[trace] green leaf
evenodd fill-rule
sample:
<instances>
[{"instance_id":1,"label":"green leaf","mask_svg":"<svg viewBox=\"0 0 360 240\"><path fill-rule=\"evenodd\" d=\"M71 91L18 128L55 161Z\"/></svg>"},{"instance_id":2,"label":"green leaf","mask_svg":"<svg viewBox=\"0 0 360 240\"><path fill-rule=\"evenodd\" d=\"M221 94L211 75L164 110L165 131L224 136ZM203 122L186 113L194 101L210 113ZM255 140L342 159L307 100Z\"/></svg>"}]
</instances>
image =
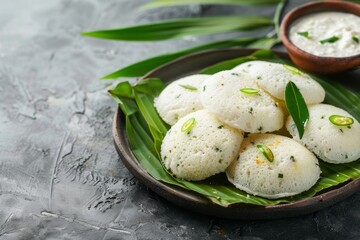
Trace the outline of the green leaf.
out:
<instances>
[{"instance_id":1,"label":"green leaf","mask_svg":"<svg viewBox=\"0 0 360 240\"><path fill-rule=\"evenodd\" d=\"M201 4L222 5L270 5L279 3L282 0L155 0L142 6L141 10L142 9L144 10L152 8L165 7L177 5Z\"/></svg>"},{"instance_id":2,"label":"green leaf","mask_svg":"<svg viewBox=\"0 0 360 240\"><path fill-rule=\"evenodd\" d=\"M311 77L320 83L325 90L326 91L325 102L346 110L348 112L353 116L359 121L360 121L360 93L350 91L345 88L340 84L336 82L332 82L324 80L322 77L315 75L311 75Z\"/></svg>"},{"instance_id":3,"label":"green leaf","mask_svg":"<svg viewBox=\"0 0 360 240\"><path fill-rule=\"evenodd\" d=\"M113 94L109 91L110 94L113 98L119 105L124 114L129 115L130 115L137 112L138 111L138 107L137 106L131 99L115 95L116 94Z\"/></svg>"},{"instance_id":4,"label":"green leaf","mask_svg":"<svg viewBox=\"0 0 360 240\"><path fill-rule=\"evenodd\" d=\"M220 71L228 70L232 69L240 64L250 61L257 60L269 60L278 61L275 57L275 56L271 50L259 50L249 56L237 58L229 60L224 61L206 68L201 71L202 74L214 74Z\"/></svg>"},{"instance_id":5,"label":"green leaf","mask_svg":"<svg viewBox=\"0 0 360 240\"><path fill-rule=\"evenodd\" d=\"M268 49L272 48L275 44L281 42L276 38L261 38L258 40L253 42L246 46L246 47L251 48L255 48Z\"/></svg>"},{"instance_id":6,"label":"green leaf","mask_svg":"<svg viewBox=\"0 0 360 240\"><path fill-rule=\"evenodd\" d=\"M137 119L142 117L139 115L132 115L130 116L126 116L126 131L131 149L136 158L144 169L153 177L156 179L167 183L184 187L184 186L180 184L166 171L165 172L162 165L154 151L155 150L151 141L151 140L143 138L145 135L143 130L147 127L139 123L142 121Z\"/></svg>"},{"instance_id":7,"label":"green leaf","mask_svg":"<svg viewBox=\"0 0 360 240\"><path fill-rule=\"evenodd\" d=\"M322 44L329 43L333 43L339 40L340 38L336 36L332 36L332 37L326 39L320 40L321 45Z\"/></svg>"},{"instance_id":8,"label":"green leaf","mask_svg":"<svg viewBox=\"0 0 360 240\"><path fill-rule=\"evenodd\" d=\"M154 69L162 65L178 58L189 54L206 50L211 49L227 48L236 47L242 47L246 46L253 47L258 47L258 46L251 44L259 42L260 46L266 46L274 44L266 37L262 42L263 38L249 37L244 37L242 38L213 42L208 43L196 46L171 53L161 55L144 60L127 66L110 74L103 77L102 79L113 79L121 77L137 77L142 76Z\"/></svg>"},{"instance_id":9,"label":"green leaf","mask_svg":"<svg viewBox=\"0 0 360 240\"><path fill-rule=\"evenodd\" d=\"M223 17L213 17L193 18L177 19L129 27L110 30L102 30L91 32L85 32L81 35L86 36L113 40L134 41L154 41L172 39L192 35L205 35L219 33L239 31L249 31L268 26L272 24L272 20L266 17L248 16L225 16Z\"/></svg>"},{"instance_id":10,"label":"green leaf","mask_svg":"<svg viewBox=\"0 0 360 240\"><path fill-rule=\"evenodd\" d=\"M112 95L114 95L119 97L134 98L133 91L131 84L128 82L120 82L114 89L108 91Z\"/></svg>"},{"instance_id":11,"label":"green leaf","mask_svg":"<svg viewBox=\"0 0 360 240\"><path fill-rule=\"evenodd\" d=\"M165 88L165 84L159 79L157 78L148 78L137 82L137 83L134 87L135 91L144 93L155 96L159 95L161 91Z\"/></svg>"},{"instance_id":12,"label":"green leaf","mask_svg":"<svg viewBox=\"0 0 360 240\"><path fill-rule=\"evenodd\" d=\"M300 139L301 139L304 133L307 124L309 119L309 114L307 106L303 97L297 86L291 81L289 81L285 89L285 101L286 107L288 111L292 117L294 121L298 131Z\"/></svg>"},{"instance_id":13,"label":"green leaf","mask_svg":"<svg viewBox=\"0 0 360 240\"><path fill-rule=\"evenodd\" d=\"M274 21L275 29L276 34L278 39L280 40L280 26L281 18L285 5L286 0L283 0L279 1L278 5L277 5L273 21Z\"/></svg>"},{"instance_id":14,"label":"green leaf","mask_svg":"<svg viewBox=\"0 0 360 240\"><path fill-rule=\"evenodd\" d=\"M153 136L154 140L154 146L159 157L160 155L160 149L162 141L166 134L169 128L169 126L165 123L162 120L157 113L155 108L154 107L154 97L145 93L143 93L135 91L134 93L136 102L141 112L149 127L150 131Z\"/></svg>"}]
</instances>

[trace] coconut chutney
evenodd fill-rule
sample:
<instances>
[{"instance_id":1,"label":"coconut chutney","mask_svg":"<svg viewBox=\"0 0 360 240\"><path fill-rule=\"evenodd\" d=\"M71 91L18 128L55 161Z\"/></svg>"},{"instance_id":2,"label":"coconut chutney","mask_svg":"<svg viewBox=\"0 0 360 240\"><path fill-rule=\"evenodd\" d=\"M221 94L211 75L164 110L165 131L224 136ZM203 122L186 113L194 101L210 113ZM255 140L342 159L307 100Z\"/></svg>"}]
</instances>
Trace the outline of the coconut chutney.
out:
<instances>
[{"instance_id":1,"label":"coconut chutney","mask_svg":"<svg viewBox=\"0 0 360 240\"><path fill-rule=\"evenodd\" d=\"M360 54L360 17L353 14L341 12L320 12L306 15L294 21L289 30L289 37L292 43L301 49L316 56L329 57L347 57Z\"/></svg>"}]
</instances>

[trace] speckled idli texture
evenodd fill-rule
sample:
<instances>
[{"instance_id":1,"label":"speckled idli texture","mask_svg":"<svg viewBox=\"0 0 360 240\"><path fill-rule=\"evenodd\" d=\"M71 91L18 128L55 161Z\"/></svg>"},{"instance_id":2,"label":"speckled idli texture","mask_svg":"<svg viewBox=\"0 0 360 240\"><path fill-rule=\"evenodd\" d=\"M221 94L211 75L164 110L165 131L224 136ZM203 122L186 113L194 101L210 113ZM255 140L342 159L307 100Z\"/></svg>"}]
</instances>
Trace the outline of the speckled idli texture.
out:
<instances>
[{"instance_id":1,"label":"speckled idli texture","mask_svg":"<svg viewBox=\"0 0 360 240\"><path fill-rule=\"evenodd\" d=\"M233 127L250 133L267 132L271 132L280 129L284 123L283 114L282 110L277 103L271 96L261 89L249 75L228 71L222 71L211 76L203 82L201 94L201 101L205 108L227 124ZM247 94L240 91L240 89L251 88L259 90L259 92L255 94Z\"/></svg>"},{"instance_id":2,"label":"speckled idli texture","mask_svg":"<svg viewBox=\"0 0 360 240\"><path fill-rule=\"evenodd\" d=\"M175 176L182 179L196 181L205 179L211 176L224 171L234 159L237 155L243 138L243 133L224 124L206 110L202 110L189 114L182 118L174 125L170 129L163 140L161 148L161 158L166 168ZM189 132L182 131L184 123L193 118L193 126Z\"/></svg>"},{"instance_id":3,"label":"speckled idli texture","mask_svg":"<svg viewBox=\"0 0 360 240\"><path fill-rule=\"evenodd\" d=\"M319 83L314 80L307 74L294 68L281 64L277 63L273 63L264 61L252 61L241 64L232 70L239 73L248 74L255 79L258 84L262 88L274 97L280 100L284 100L284 93L286 85L290 81L294 82L299 89L303 96L306 103L311 104L320 103L324 101L325 95L325 91Z\"/></svg>"},{"instance_id":4,"label":"speckled idli texture","mask_svg":"<svg viewBox=\"0 0 360 240\"><path fill-rule=\"evenodd\" d=\"M360 124L356 119L347 112L337 107L325 104L316 104L308 107L309 111L309 120L302 138L301 140L296 127L291 115L288 119L286 125L288 130L295 140L299 142L315 153L318 157L324 161L337 164L351 162L360 159ZM337 126L330 122L329 117L332 115L339 115L353 118L354 122L351 126Z\"/></svg>"},{"instance_id":5,"label":"speckled idli texture","mask_svg":"<svg viewBox=\"0 0 360 240\"><path fill-rule=\"evenodd\" d=\"M239 189L251 194L272 199L295 195L311 188L316 183L319 178L321 173L316 156L303 146L297 142L287 137L271 134L252 134L245 138L242 144L239 156L228 168L226 172L229 181ZM273 154L273 161L271 162L267 159L257 146L262 144L269 148Z\"/></svg>"},{"instance_id":6,"label":"speckled idli texture","mask_svg":"<svg viewBox=\"0 0 360 240\"><path fill-rule=\"evenodd\" d=\"M200 101L200 87L204 80L208 78L210 75L200 74L197 74L189 76L177 80L169 84L154 101L154 105L158 112L160 116L164 121L170 125L174 125L178 120L178 119L198 110L203 109L203 107Z\"/></svg>"}]
</instances>

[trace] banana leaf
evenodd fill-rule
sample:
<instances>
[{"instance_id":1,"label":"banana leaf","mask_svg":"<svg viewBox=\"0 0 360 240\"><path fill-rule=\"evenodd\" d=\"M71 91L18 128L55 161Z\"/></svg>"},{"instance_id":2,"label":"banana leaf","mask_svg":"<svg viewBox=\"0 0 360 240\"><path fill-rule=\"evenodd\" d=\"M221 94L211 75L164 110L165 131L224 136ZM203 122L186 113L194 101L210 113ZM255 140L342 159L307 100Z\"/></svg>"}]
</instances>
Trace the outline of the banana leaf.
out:
<instances>
[{"instance_id":1,"label":"banana leaf","mask_svg":"<svg viewBox=\"0 0 360 240\"><path fill-rule=\"evenodd\" d=\"M162 90L164 84L151 82L152 81L161 81L158 79L154 79L140 83L142 90L139 91L139 87L132 87L132 94L129 94L128 84L122 82L116 87L117 91L110 92L114 98L119 104L126 118L126 130L130 146L136 158L144 169L153 177L158 180L170 184L176 185L200 194L214 203L225 207L237 203L243 203L261 206L265 206L296 201L313 196L323 190L351 180L360 178L360 159L354 162L345 164L331 164L320 161L320 166L322 173L318 182L309 190L295 196L272 200L247 194L247 193L237 189L227 181L226 177L222 174L206 180L198 182L192 182L175 178L163 167L161 159L159 157L159 144L169 128L161 119L153 106L152 102L157 93ZM360 122L360 95L345 88L340 85L334 85L330 84L325 80L317 76L316 79L323 86L326 91L326 103L334 105L349 111ZM266 60L274 62L285 62L274 54L269 50L261 50L249 56L238 58L221 63L207 69L220 71L228 69L235 64L247 61L258 60ZM118 90L124 88L123 93ZM144 90L147 87L153 89Z\"/></svg>"},{"instance_id":2,"label":"banana leaf","mask_svg":"<svg viewBox=\"0 0 360 240\"><path fill-rule=\"evenodd\" d=\"M135 77L142 76L159 66L183 56L193 53L211 49L215 49L236 47L267 48L271 48L276 41L276 38L270 38L264 37L260 38L256 37L244 37L242 38L227 40L212 42L200 45L174 52L161 55L147 59L141 61L127 66L107 75L101 78L104 80L114 79L122 77Z\"/></svg>"},{"instance_id":3,"label":"banana leaf","mask_svg":"<svg viewBox=\"0 0 360 240\"><path fill-rule=\"evenodd\" d=\"M143 7L140 8L144 10L152 8L165 7L177 5L201 4L222 5L269 5L276 4L282 1L283 0L155 0L142 6Z\"/></svg>"},{"instance_id":4,"label":"banana leaf","mask_svg":"<svg viewBox=\"0 0 360 240\"><path fill-rule=\"evenodd\" d=\"M273 21L272 19L266 17L256 16L224 16L220 17L211 17L174 19L141 25L117 29L93 31L94 32L83 32L82 35L85 36L114 40L131 41L155 41L171 39L192 35L205 35L228 32L241 31L251 31L272 25Z\"/></svg>"}]
</instances>

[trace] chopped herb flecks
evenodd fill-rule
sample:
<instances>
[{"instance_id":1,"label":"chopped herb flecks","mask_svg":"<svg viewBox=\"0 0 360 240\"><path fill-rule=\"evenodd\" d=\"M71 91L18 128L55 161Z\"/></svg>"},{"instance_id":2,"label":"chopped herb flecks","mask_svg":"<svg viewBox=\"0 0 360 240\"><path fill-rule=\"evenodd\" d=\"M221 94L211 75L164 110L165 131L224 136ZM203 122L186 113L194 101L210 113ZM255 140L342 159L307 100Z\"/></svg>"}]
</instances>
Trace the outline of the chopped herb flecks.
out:
<instances>
[{"instance_id":1,"label":"chopped herb flecks","mask_svg":"<svg viewBox=\"0 0 360 240\"><path fill-rule=\"evenodd\" d=\"M358 37L356 36L352 36L352 40L358 44L360 42Z\"/></svg>"},{"instance_id":2,"label":"chopped herb flecks","mask_svg":"<svg viewBox=\"0 0 360 240\"><path fill-rule=\"evenodd\" d=\"M302 36L306 38L309 38L309 32L305 31L306 32L297 32L297 34Z\"/></svg>"},{"instance_id":3,"label":"chopped herb flecks","mask_svg":"<svg viewBox=\"0 0 360 240\"><path fill-rule=\"evenodd\" d=\"M283 174L281 173L279 173L278 176L278 178L283 178Z\"/></svg>"},{"instance_id":4,"label":"chopped herb flecks","mask_svg":"<svg viewBox=\"0 0 360 240\"><path fill-rule=\"evenodd\" d=\"M223 129L224 127L224 125L221 125L216 128L220 129Z\"/></svg>"},{"instance_id":5,"label":"chopped herb flecks","mask_svg":"<svg viewBox=\"0 0 360 240\"><path fill-rule=\"evenodd\" d=\"M329 43L333 43L339 40L340 38L336 36L332 36L332 37L326 39L320 40L321 45L322 44Z\"/></svg>"},{"instance_id":6,"label":"chopped herb flecks","mask_svg":"<svg viewBox=\"0 0 360 240\"><path fill-rule=\"evenodd\" d=\"M294 156L290 156L290 160L294 162L295 162L295 157Z\"/></svg>"},{"instance_id":7,"label":"chopped herb flecks","mask_svg":"<svg viewBox=\"0 0 360 240\"><path fill-rule=\"evenodd\" d=\"M253 108L251 106L248 112L251 114L253 114Z\"/></svg>"}]
</instances>

